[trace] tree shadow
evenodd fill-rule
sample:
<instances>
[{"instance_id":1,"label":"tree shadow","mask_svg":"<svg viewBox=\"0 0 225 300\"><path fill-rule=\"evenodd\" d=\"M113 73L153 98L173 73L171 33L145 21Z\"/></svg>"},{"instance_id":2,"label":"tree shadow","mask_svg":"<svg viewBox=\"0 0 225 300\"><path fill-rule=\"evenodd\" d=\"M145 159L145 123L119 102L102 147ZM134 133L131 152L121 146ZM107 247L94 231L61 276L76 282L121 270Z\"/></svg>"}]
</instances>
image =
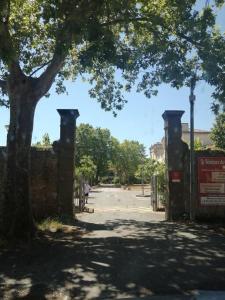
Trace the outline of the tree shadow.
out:
<instances>
[{"instance_id":1,"label":"tree shadow","mask_svg":"<svg viewBox=\"0 0 225 300\"><path fill-rule=\"evenodd\" d=\"M77 231L65 233L49 233L36 240L29 247L6 251L0 253L0 297L4 298L39 299L46 299L51 296L51 299L60 299L66 296L70 299L112 299L130 297L141 297L153 295L179 294L185 295L195 290L225 290L225 252L224 247L225 237L223 233L215 230L209 226L196 224L191 225L163 222L140 222L133 220L115 220L100 224L77 222Z\"/></svg>"}]
</instances>

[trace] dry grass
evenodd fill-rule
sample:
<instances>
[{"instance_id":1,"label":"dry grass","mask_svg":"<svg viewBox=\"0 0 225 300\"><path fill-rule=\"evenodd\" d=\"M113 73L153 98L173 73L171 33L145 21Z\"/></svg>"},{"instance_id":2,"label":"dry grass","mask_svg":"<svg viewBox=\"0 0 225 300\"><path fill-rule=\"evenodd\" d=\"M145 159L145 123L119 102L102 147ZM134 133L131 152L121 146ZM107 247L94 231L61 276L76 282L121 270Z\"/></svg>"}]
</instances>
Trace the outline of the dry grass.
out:
<instances>
[{"instance_id":1,"label":"dry grass","mask_svg":"<svg viewBox=\"0 0 225 300\"><path fill-rule=\"evenodd\" d=\"M44 220L37 224L37 228L41 231L46 231L55 232L62 231L64 226L59 220L50 218L48 218Z\"/></svg>"},{"instance_id":2,"label":"dry grass","mask_svg":"<svg viewBox=\"0 0 225 300\"><path fill-rule=\"evenodd\" d=\"M142 186L141 184L138 184L134 185L128 185L127 189L128 188L130 190L136 191L140 191L142 190ZM150 186L151 185L147 184L142 185L144 186L144 191L150 191Z\"/></svg>"}]
</instances>

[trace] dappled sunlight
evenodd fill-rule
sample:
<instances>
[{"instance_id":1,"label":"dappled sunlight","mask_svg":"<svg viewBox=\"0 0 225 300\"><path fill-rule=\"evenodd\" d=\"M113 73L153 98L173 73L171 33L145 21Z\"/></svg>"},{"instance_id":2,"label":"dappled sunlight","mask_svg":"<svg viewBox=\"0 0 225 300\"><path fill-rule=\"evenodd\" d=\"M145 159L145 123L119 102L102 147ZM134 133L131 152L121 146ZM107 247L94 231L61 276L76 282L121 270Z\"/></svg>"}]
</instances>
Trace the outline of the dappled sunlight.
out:
<instances>
[{"instance_id":1,"label":"dappled sunlight","mask_svg":"<svg viewBox=\"0 0 225 300\"><path fill-rule=\"evenodd\" d=\"M1 274L0 277L1 286L5 286L4 300L5 299L15 298L19 296L25 296L29 293L31 286L31 278L27 277L19 279L20 280L17 279L8 277Z\"/></svg>"},{"instance_id":2,"label":"dappled sunlight","mask_svg":"<svg viewBox=\"0 0 225 300\"><path fill-rule=\"evenodd\" d=\"M1 270L0 283L3 295L7 295L7 285L10 289L21 293L21 297L26 294L30 297L49 295L58 299L62 295L78 299L90 299L105 298L110 299L168 293L179 294L185 294L197 289L224 289L225 274L224 270L225 258L225 236L204 225L191 225L162 222L140 222L133 220L110 220L104 224L99 224L80 222L77 230L83 234L77 235L73 232L69 232L63 235L54 233L48 235L44 240L36 241L31 249L22 249L17 253L3 253L0 257ZM9 265L15 267L9 269Z\"/></svg>"},{"instance_id":3,"label":"dappled sunlight","mask_svg":"<svg viewBox=\"0 0 225 300\"><path fill-rule=\"evenodd\" d=\"M136 198L136 192L130 191L124 192L124 201L120 196L122 191L119 191L119 196L114 192L92 194L90 206L96 210L91 214L85 213L77 215L77 221L62 226L62 230L58 232L45 232L28 247L9 251L0 252L0 294L2 298L9 296L9 290L15 292L17 298L60 299L67 297L67 299L120 299L132 297L147 297L152 295L179 294L184 295L193 293L197 290L209 289L214 290L223 290L225 279L225 251L224 247L225 241L224 231L218 230L211 226L203 224L174 223L164 221L164 213L151 211L148 198Z\"/></svg>"}]
</instances>

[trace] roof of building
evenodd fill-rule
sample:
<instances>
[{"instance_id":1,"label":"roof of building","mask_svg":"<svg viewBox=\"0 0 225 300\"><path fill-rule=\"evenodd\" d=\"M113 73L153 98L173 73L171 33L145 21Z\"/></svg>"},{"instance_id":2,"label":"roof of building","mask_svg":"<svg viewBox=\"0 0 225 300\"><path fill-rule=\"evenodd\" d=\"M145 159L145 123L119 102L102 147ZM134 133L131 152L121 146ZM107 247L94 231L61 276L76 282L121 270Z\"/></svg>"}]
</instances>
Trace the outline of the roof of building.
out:
<instances>
[{"instance_id":1,"label":"roof of building","mask_svg":"<svg viewBox=\"0 0 225 300\"><path fill-rule=\"evenodd\" d=\"M188 123L181 123L182 127L182 134L186 134L184 133L190 134L190 130L189 125ZM211 132L211 131L199 129L194 129L194 133L197 134L210 134ZM150 146L150 149L152 149L158 146L160 145L158 144L164 144L165 138L165 136L163 136L161 140L161 142L158 142Z\"/></svg>"},{"instance_id":2,"label":"roof of building","mask_svg":"<svg viewBox=\"0 0 225 300\"><path fill-rule=\"evenodd\" d=\"M210 131L198 129L194 129L194 133L205 133L208 134L212 132ZM182 130L182 133L190 133L190 130Z\"/></svg>"}]
</instances>

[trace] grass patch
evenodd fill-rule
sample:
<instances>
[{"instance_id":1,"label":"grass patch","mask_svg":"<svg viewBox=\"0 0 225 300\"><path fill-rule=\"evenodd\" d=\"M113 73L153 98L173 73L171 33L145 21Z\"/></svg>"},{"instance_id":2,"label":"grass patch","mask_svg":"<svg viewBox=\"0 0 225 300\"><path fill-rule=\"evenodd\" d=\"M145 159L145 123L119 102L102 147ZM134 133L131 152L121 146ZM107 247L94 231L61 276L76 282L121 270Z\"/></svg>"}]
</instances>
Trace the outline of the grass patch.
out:
<instances>
[{"instance_id":1,"label":"grass patch","mask_svg":"<svg viewBox=\"0 0 225 300\"><path fill-rule=\"evenodd\" d=\"M37 228L41 231L46 231L55 232L62 231L63 227L63 223L58 220L58 219L47 218L47 219L40 221L42 222L37 223Z\"/></svg>"}]
</instances>

